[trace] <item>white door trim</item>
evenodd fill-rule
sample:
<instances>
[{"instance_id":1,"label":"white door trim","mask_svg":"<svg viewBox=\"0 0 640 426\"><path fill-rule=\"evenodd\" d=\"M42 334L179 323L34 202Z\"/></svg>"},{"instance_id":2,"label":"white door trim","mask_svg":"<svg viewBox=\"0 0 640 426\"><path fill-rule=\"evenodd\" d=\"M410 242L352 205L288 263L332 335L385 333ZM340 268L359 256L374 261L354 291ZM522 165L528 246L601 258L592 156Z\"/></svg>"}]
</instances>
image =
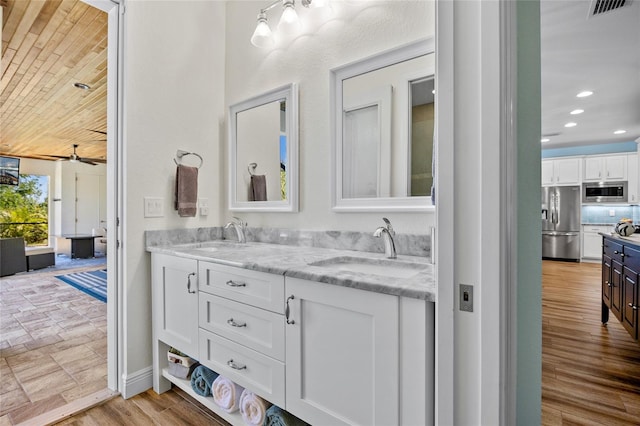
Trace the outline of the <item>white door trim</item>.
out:
<instances>
[{"instance_id":1,"label":"white door trim","mask_svg":"<svg viewBox=\"0 0 640 426\"><path fill-rule=\"evenodd\" d=\"M123 313L122 286L123 281L122 260L122 252L119 248L122 225L119 221L122 216L122 159L123 85L123 60L124 56L123 37L124 24L122 17L124 10L123 0L81 0L85 3L107 13L108 17L108 38L107 57L108 63L107 86L107 239L107 265L108 271L107 288L107 385L110 390L122 391L123 387L121 376L124 358L122 341L123 329L122 317Z\"/></svg>"}]
</instances>

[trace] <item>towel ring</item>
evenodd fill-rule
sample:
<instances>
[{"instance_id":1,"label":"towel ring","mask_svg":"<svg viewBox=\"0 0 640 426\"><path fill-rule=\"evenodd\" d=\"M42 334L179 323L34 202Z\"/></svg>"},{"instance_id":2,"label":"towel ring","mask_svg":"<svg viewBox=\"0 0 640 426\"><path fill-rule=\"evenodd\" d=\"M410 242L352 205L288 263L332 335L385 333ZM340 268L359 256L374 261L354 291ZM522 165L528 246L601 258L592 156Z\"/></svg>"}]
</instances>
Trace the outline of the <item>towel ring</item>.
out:
<instances>
[{"instance_id":1,"label":"towel ring","mask_svg":"<svg viewBox=\"0 0 640 426\"><path fill-rule=\"evenodd\" d=\"M250 162L247 168L247 169L250 176L254 176L256 168L257 168L257 163L253 162L251 164ZM265 171L264 175L268 174Z\"/></svg>"},{"instance_id":2,"label":"towel ring","mask_svg":"<svg viewBox=\"0 0 640 426\"><path fill-rule=\"evenodd\" d=\"M203 158L198 154L194 152L190 152L179 150L178 150L176 154L176 158L174 158L174 163L175 161L176 165L181 165L182 163L182 158L186 156L192 155L197 157L200 161L200 165L196 166L198 169L203 165Z\"/></svg>"}]
</instances>

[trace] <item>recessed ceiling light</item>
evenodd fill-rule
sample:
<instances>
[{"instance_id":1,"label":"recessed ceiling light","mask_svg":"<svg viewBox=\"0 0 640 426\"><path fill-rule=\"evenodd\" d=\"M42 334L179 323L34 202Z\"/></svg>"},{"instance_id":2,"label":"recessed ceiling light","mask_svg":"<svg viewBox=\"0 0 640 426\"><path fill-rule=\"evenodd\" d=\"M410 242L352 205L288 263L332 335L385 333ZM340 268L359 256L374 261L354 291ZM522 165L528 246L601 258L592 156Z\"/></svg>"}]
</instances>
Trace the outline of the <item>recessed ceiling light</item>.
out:
<instances>
[{"instance_id":1,"label":"recessed ceiling light","mask_svg":"<svg viewBox=\"0 0 640 426\"><path fill-rule=\"evenodd\" d=\"M572 115L577 115L582 113L585 111L582 109L576 109L572 111L569 113Z\"/></svg>"},{"instance_id":2,"label":"recessed ceiling light","mask_svg":"<svg viewBox=\"0 0 640 426\"><path fill-rule=\"evenodd\" d=\"M564 125L564 127L573 127L577 126L577 123L573 122L569 122Z\"/></svg>"},{"instance_id":3,"label":"recessed ceiling light","mask_svg":"<svg viewBox=\"0 0 640 426\"><path fill-rule=\"evenodd\" d=\"M585 97L591 96L594 93L591 91L583 91L579 93L576 96L580 98Z\"/></svg>"},{"instance_id":4,"label":"recessed ceiling light","mask_svg":"<svg viewBox=\"0 0 640 426\"><path fill-rule=\"evenodd\" d=\"M543 138L542 137L541 142L548 142L551 140L548 138Z\"/></svg>"},{"instance_id":5,"label":"recessed ceiling light","mask_svg":"<svg viewBox=\"0 0 640 426\"><path fill-rule=\"evenodd\" d=\"M77 82L73 84L74 86L75 87L84 90L89 90L90 88L90 86L84 83Z\"/></svg>"},{"instance_id":6,"label":"recessed ceiling light","mask_svg":"<svg viewBox=\"0 0 640 426\"><path fill-rule=\"evenodd\" d=\"M617 130L613 132L615 133L613 134L622 134L626 133L626 130Z\"/></svg>"}]
</instances>

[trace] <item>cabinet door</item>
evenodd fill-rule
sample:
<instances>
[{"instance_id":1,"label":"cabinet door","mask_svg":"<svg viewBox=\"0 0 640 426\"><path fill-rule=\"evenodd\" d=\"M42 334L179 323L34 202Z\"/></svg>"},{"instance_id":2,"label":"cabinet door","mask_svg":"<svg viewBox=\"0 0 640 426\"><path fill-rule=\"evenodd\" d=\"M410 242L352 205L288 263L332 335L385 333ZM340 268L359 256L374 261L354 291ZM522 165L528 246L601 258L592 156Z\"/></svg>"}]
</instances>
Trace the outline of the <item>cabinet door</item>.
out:
<instances>
[{"instance_id":1,"label":"cabinet door","mask_svg":"<svg viewBox=\"0 0 640 426\"><path fill-rule=\"evenodd\" d=\"M638 339L638 308L637 304L638 296L638 273L635 271L625 266L623 270L623 295L622 318L621 320L623 325L634 339Z\"/></svg>"},{"instance_id":2,"label":"cabinet door","mask_svg":"<svg viewBox=\"0 0 640 426\"><path fill-rule=\"evenodd\" d=\"M611 281L611 277L612 271L611 264L612 260L610 256L603 254L602 267L602 302L609 308L611 308L611 287L612 289Z\"/></svg>"},{"instance_id":3,"label":"cabinet door","mask_svg":"<svg viewBox=\"0 0 640 426\"><path fill-rule=\"evenodd\" d=\"M602 236L596 233L590 232L583 232L583 257L588 258L600 258L602 254Z\"/></svg>"},{"instance_id":4,"label":"cabinet door","mask_svg":"<svg viewBox=\"0 0 640 426\"><path fill-rule=\"evenodd\" d=\"M576 158L571 158L569 159L555 160L555 167L556 183L561 185L576 184L574 185L580 184L580 164L581 160Z\"/></svg>"},{"instance_id":5,"label":"cabinet door","mask_svg":"<svg viewBox=\"0 0 640 426\"><path fill-rule=\"evenodd\" d=\"M603 178L602 172L603 168L603 157L587 157L584 161L584 180L595 181L601 181Z\"/></svg>"},{"instance_id":6,"label":"cabinet door","mask_svg":"<svg viewBox=\"0 0 640 426\"><path fill-rule=\"evenodd\" d=\"M627 175L626 171L627 167L627 155L622 155L620 156L612 156L604 157L604 175L605 180L610 181L621 181L627 179Z\"/></svg>"},{"instance_id":7,"label":"cabinet door","mask_svg":"<svg viewBox=\"0 0 640 426\"><path fill-rule=\"evenodd\" d=\"M290 323L286 325L286 409L311 424L326 425L391 425L399 423L399 380L398 297L286 277L285 284Z\"/></svg>"},{"instance_id":8,"label":"cabinet door","mask_svg":"<svg viewBox=\"0 0 640 426\"><path fill-rule=\"evenodd\" d=\"M554 171L554 164L553 160L543 160L541 164L542 185L546 186L555 184Z\"/></svg>"},{"instance_id":9,"label":"cabinet door","mask_svg":"<svg viewBox=\"0 0 640 426\"><path fill-rule=\"evenodd\" d=\"M611 267L612 267L611 274L611 303L610 308L612 313L620 320L622 319L622 312L621 305L622 305L623 267L620 263L613 259L612 258Z\"/></svg>"},{"instance_id":10,"label":"cabinet door","mask_svg":"<svg viewBox=\"0 0 640 426\"><path fill-rule=\"evenodd\" d=\"M197 261L168 255L152 253L152 289L153 311L153 326L154 340L158 339L195 358L198 354L198 306L197 283Z\"/></svg>"}]
</instances>

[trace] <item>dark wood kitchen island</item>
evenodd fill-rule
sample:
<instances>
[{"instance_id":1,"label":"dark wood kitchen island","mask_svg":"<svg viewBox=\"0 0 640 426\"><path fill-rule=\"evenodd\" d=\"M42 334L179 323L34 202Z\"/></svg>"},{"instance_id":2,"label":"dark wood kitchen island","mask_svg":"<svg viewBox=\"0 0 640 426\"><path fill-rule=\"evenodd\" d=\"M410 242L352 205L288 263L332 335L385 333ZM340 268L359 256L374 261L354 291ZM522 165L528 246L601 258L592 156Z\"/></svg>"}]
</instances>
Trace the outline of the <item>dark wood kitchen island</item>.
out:
<instances>
[{"instance_id":1,"label":"dark wood kitchen island","mask_svg":"<svg viewBox=\"0 0 640 426\"><path fill-rule=\"evenodd\" d=\"M607 234L601 234L603 238L602 277L602 312L601 317L603 325L609 321L609 311L622 323L632 337L636 340L640 338L638 323L639 308L640 304L638 284L640 273L640 234L635 234L629 237Z\"/></svg>"}]
</instances>

